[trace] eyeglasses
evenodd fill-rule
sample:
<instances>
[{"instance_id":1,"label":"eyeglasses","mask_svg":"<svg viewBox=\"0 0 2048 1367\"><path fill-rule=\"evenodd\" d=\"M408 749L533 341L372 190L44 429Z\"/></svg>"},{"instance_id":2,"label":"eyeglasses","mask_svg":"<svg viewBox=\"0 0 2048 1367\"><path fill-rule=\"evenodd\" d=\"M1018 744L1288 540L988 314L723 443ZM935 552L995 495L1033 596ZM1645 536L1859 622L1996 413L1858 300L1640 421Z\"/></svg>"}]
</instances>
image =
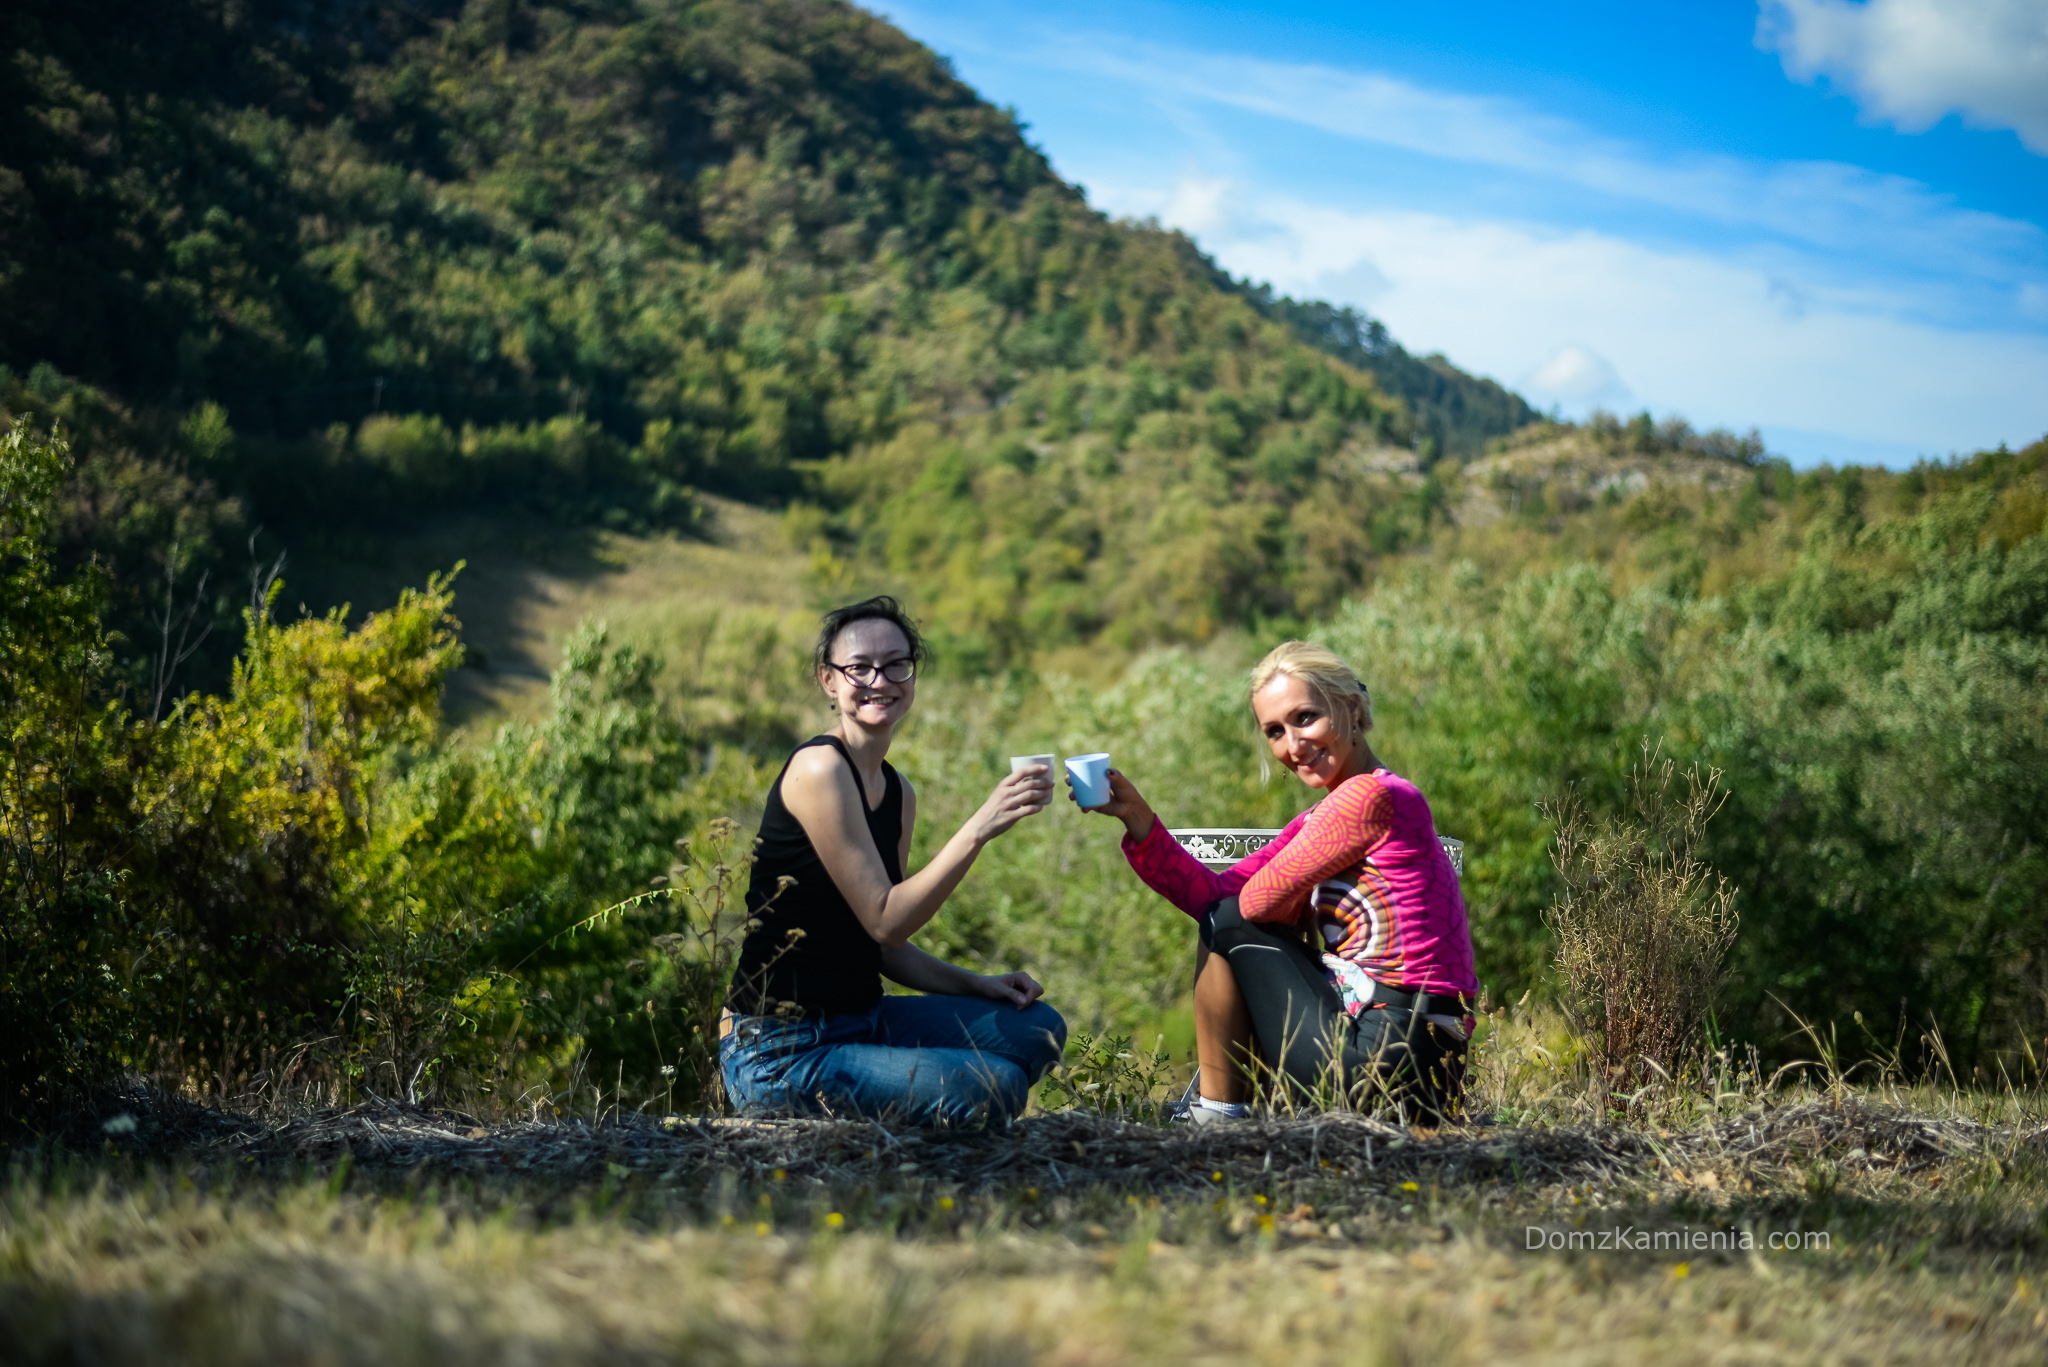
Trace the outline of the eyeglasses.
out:
<instances>
[{"instance_id":1,"label":"eyeglasses","mask_svg":"<svg viewBox=\"0 0 2048 1367\"><path fill-rule=\"evenodd\" d=\"M864 662L842 665L827 660L824 666L838 672L853 684L871 688L878 678L893 683L904 683L914 679L916 672L916 661L910 657L900 657L876 665Z\"/></svg>"}]
</instances>

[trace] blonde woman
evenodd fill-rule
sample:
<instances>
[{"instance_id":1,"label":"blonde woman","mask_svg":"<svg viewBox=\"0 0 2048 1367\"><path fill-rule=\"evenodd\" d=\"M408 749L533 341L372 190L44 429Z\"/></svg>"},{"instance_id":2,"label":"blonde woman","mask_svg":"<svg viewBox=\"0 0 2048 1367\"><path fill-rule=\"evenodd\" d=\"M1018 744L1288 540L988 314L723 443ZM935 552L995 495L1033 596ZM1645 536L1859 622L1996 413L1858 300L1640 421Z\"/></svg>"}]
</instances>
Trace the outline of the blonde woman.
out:
<instances>
[{"instance_id":1,"label":"blonde woman","mask_svg":"<svg viewBox=\"0 0 2048 1367\"><path fill-rule=\"evenodd\" d=\"M1222 873L1205 868L1173 841L1130 779L1112 770L1110 800L1094 810L1123 821L1125 855L1146 884L1198 921L1204 949L1195 994L1201 1101L1193 1114L1197 1122L1242 1115L1248 1092L1243 1068L1252 1052L1302 1098L1334 1086L1355 1100L1381 1093L1418 1118L1435 1119L1453 1105L1462 1086L1470 1013L1478 988L1467 918L1455 871L1437 838L1429 807L1420 790L1382 765L1366 739L1372 725L1370 696L1352 668L1323 646L1292 640L1271 651L1251 672L1250 703L1262 736L1276 759L1322 798L1266 847Z\"/></svg>"}]
</instances>

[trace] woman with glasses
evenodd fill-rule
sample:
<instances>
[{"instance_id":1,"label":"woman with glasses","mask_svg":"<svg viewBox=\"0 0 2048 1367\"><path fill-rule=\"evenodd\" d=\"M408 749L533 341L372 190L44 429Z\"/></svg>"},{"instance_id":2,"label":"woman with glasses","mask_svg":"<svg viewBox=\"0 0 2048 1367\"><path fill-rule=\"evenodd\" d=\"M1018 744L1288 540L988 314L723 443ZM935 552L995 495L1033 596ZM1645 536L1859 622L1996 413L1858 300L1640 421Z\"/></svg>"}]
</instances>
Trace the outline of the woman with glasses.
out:
<instances>
[{"instance_id":1,"label":"woman with glasses","mask_svg":"<svg viewBox=\"0 0 2048 1367\"><path fill-rule=\"evenodd\" d=\"M943 961L909 943L965 876L983 846L1051 801L1050 768L1038 765L1009 775L924 868L906 877L917 795L886 759L894 731L910 711L924 646L913 623L894 599L879 596L826 614L814 656L816 680L840 717L832 730L797 747L769 792L746 902L750 920L722 1023L720 1057L727 1093L741 1113L862 1115L918 1124L972 1125L1019 1114L1031 1085L1059 1059L1067 1033L1062 1017L1040 1000L1044 989L1024 971L985 976ZM883 995L883 977L923 995Z\"/></svg>"}]
</instances>

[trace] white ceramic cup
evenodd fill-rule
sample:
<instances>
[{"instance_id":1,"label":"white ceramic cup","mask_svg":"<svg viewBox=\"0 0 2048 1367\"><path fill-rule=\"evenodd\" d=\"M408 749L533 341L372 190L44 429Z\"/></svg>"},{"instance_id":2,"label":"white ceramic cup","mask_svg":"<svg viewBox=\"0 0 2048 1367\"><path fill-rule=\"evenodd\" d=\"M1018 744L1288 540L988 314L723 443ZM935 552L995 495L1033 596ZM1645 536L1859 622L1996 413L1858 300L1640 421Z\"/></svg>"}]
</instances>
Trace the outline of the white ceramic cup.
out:
<instances>
[{"instance_id":1,"label":"white ceramic cup","mask_svg":"<svg viewBox=\"0 0 2048 1367\"><path fill-rule=\"evenodd\" d=\"M1052 754L1042 754L1038 755L1010 756L1010 772L1015 773L1022 769L1034 766L1043 766L1051 770L1056 765L1056 756Z\"/></svg>"},{"instance_id":2,"label":"white ceramic cup","mask_svg":"<svg viewBox=\"0 0 2048 1367\"><path fill-rule=\"evenodd\" d=\"M1108 802L1111 794L1107 774L1110 764L1110 756L1107 752L1068 757L1065 763L1077 805L1084 809L1098 807Z\"/></svg>"}]
</instances>

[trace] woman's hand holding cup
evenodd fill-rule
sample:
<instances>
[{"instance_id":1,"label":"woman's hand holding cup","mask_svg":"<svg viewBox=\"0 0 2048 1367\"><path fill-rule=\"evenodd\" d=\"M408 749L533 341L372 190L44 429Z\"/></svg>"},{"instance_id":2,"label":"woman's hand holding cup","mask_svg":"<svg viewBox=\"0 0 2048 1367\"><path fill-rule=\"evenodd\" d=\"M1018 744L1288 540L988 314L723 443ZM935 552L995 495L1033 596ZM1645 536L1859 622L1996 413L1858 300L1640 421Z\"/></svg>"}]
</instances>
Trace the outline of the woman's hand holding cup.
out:
<instances>
[{"instance_id":1,"label":"woman's hand holding cup","mask_svg":"<svg viewBox=\"0 0 2048 1367\"><path fill-rule=\"evenodd\" d=\"M999 782L977 814L974 831L978 843L985 843L1004 833L1022 819L1044 810L1052 798L1051 756L1022 756L1011 758L1012 772Z\"/></svg>"},{"instance_id":2,"label":"woman's hand holding cup","mask_svg":"<svg viewBox=\"0 0 2048 1367\"><path fill-rule=\"evenodd\" d=\"M1121 819L1133 840L1142 840L1150 831L1156 820L1155 814L1134 784L1117 769L1110 768L1105 772L1109 794L1106 801L1082 810ZM1073 777L1070 773L1067 779L1070 790L1069 797L1078 804L1080 799L1073 791Z\"/></svg>"}]
</instances>

